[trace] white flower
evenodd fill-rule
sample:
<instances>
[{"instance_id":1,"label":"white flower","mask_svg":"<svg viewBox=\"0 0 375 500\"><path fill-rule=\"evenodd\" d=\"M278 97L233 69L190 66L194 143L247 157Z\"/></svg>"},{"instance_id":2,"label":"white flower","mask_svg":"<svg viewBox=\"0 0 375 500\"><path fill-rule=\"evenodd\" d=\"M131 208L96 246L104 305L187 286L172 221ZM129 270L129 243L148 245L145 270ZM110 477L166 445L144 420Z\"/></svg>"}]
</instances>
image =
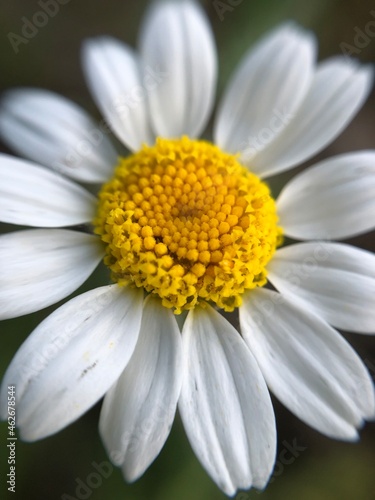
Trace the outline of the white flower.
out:
<instances>
[{"instance_id":1,"label":"white flower","mask_svg":"<svg viewBox=\"0 0 375 500\"><path fill-rule=\"evenodd\" d=\"M372 70L338 56L317 65L315 37L292 24L284 25L265 37L242 61L221 101L214 126L215 146L194 140L204 130L214 103L217 63L213 37L200 7L192 0L156 2L149 11L141 33L139 53L107 36L85 42L83 53L84 72L93 97L114 133L135 155L119 161L107 135L106 123L96 124L82 108L48 91L19 89L9 92L3 99L0 122L1 137L18 152L44 166L0 155L0 219L5 222L40 228L15 232L0 237L1 319L11 318L36 311L67 297L84 282L104 256L117 284L97 288L71 299L42 322L20 348L4 377L1 396L4 403L8 385L16 385L18 426L23 439L32 441L53 434L72 422L105 395L99 429L112 462L120 466L129 482L138 478L158 455L169 433L178 406L188 438L199 460L219 487L229 495L252 486L264 488L273 469L276 446L275 419L267 387L299 418L327 436L353 441L364 420L374 418L374 390L370 376L357 354L333 327L369 334L374 330L375 258L371 253L328 240L345 238L371 230L375 220L375 150L345 154L322 162L304 171L288 183L276 201L279 223L285 236L308 241L279 248L274 205L265 185L239 167L235 156L261 179L289 169L318 153L341 132L363 103L372 84ZM229 310L239 305L240 333L204 298ZM99 208L95 197L72 180L88 183L107 183L101 190ZM172 308L188 311L181 334ZM264 288L265 267L277 292ZM96 235L81 231L84 224L94 221ZM212 210L200 220L197 214L204 204ZM146 299L140 283L150 292ZM161 171L147 170L150 163Z\"/></svg>"}]
</instances>

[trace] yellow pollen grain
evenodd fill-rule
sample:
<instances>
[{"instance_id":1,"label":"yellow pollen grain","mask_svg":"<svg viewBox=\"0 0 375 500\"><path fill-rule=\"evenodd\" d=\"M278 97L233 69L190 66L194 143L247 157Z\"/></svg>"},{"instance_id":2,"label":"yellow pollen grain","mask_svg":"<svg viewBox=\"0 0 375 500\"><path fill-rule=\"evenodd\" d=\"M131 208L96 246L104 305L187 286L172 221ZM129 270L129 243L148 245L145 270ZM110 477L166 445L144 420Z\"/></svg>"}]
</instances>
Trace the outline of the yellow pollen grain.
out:
<instances>
[{"instance_id":1,"label":"yellow pollen grain","mask_svg":"<svg viewBox=\"0 0 375 500\"><path fill-rule=\"evenodd\" d=\"M172 308L176 314L193 308L196 304L208 301L229 312L241 304L241 296L245 291L266 284L266 266L280 243L282 231L277 224L276 206L266 185L241 165L235 156L226 153L210 143L183 138L174 140L158 139L153 147L144 146L139 152L121 160L112 179L101 188L97 214L94 222L95 230L106 244L105 262L112 272L112 278L120 285L132 284L159 295L164 306Z\"/></svg>"}]
</instances>

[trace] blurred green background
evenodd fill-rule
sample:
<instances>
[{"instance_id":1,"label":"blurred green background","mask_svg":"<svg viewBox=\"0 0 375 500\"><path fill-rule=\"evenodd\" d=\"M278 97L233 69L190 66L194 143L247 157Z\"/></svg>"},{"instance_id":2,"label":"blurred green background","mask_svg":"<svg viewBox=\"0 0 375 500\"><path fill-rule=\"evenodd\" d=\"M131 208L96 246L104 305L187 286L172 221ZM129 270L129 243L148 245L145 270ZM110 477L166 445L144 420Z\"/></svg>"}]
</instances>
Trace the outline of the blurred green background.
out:
<instances>
[{"instance_id":1,"label":"blurred green background","mask_svg":"<svg viewBox=\"0 0 375 500\"><path fill-rule=\"evenodd\" d=\"M125 484L118 469L95 483L93 462L100 463L108 460L97 432L99 404L78 421L57 435L33 444L17 442L17 494L9 494L10 499L47 500L81 498L123 500L218 500L226 498L210 480L192 453L178 417L161 454L145 475L133 485ZM79 53L82 40L86 37L109 33L135 46L139 23L148 1L105 0L72 0L61 6L58 14L15 54L8 39L8 33L21 34L23 15L29 19L41 8L35 0L2 0L0 8L0 91L16 86L36 86L56 91L78 102L98 118L98 113L85 87L81 70ZM294 442L302 449L292 464L278 463L271 483L264 493L237 493L236 500L264 499L345 500L370 500L375 498L375 424L366 425L357 444L351 444L332 441L311 430L275 401L279 440L279 453ZM319 40L319 59L340 53L343 42L352 45L357 29L364 29L369 21L375 21L375 4L373 0L313 0L308 3L295 0L252 0L216 2L202 1L211 20L218 46L220 65L219 95L241 56L260 35L282 21L292 19L315 31ZM318 158L353 150L375 148L375 91L347 130ZM18 347L36 325L54 309L57 305L35 314L1 323L0 372L1 376ZM345 333L348 339L375 376L375 343L370 337ZM6 443L7 427L3 422L0 426L0 498L7 498L5 476L8 471ZM357 57L364 62L375 62L375 28L371 27L373 35L362 47ZM107 280L106 271L100 268L77 293L91 288ZM373 234L351 239L349 243L374 250ZM297 170L270 181L275 193ZM76 491L78 479L89 488ZM2 232L17 229L3 224L0 228ZM223 3L231 8L219 16ZM0 150L10 152L1 143Z\"/></svg>"}]
</instances>

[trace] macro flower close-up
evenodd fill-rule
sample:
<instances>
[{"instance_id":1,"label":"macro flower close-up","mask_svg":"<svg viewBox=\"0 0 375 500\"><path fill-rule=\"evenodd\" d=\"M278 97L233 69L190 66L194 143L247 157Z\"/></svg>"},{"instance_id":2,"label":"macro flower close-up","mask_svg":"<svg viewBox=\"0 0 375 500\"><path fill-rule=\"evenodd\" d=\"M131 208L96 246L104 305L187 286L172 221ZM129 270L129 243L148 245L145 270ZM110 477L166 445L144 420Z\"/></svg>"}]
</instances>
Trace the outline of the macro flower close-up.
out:
<instances>
[{"instance_id":1,"label":"macro flower close-up","mask_svg":"<svg viewBox=\"0 0 375 500\"><path fill-rule=\"evenodd\" d=\"M276 421L270 393L303 422L329 438L355 442L365 421L375 419L374 384L364 363L338 329L363 334L375 333L375 255L340 241L371 231L375 226L375 149L360 150L320 159L288 180L277 196L273 195L267 179L295 168L317 155L340 135L365 102L373 86L373 68L343 54L318 62L316 36L292 21L278 25L246 52L215 106L219 64L214 36L202 7L194 0L155 0L148 9L141 25L137 50L108 35L84 40L81 53L84 76L90 93L104 120L99 123L75 102L49 90L22 87L5 91L0 102L0 139L24 160L4 153L0 154L0 221L23 228L0 235L0 320L7 320L39 311L70 297L40 323L20 347L4 375L1 392L2 419L8 419L8 387L16 386L17 426L22 440L35 441L55 434L78 419L103 397L98 430L109 458L129 483L139 479L162 451L178 412L194 454L213 481L229 497L249 488L265 489L277 459ZM103 261L111 281L70 298ZM210 135L204 134L211 118Z\"/></svg>"}]
</instances>

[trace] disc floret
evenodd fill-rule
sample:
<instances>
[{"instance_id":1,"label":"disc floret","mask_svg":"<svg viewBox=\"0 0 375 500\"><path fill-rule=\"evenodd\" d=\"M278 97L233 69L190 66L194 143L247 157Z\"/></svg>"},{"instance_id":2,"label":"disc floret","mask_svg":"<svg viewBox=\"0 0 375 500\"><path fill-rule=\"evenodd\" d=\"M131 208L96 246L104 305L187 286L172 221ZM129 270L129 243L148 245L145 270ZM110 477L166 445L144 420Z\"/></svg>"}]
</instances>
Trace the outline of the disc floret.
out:
<instances>
[{"instance_id":1,"label":"disc floret","mask_svg":"<svg viewBox=\"0 0 375 500\"><path fill-rule=\"evenodd\" d=\"M174 140L158 139L153 147L144 146L139 152L121 160L112 179L101 188L97 216L94 222L95 230L106 244L105 264L112 270L112 278L120 285L133 284L161 297L163 305L174 309L176 313L193 308L198 302L210 301L228 312L241 305L241 296L245 290L266 284L266 265L280 242L281 231L277 224L276 206L266 184L240 164L236 156L225 153L211 143L183 138Z\"/></svg>"}]
</instances>

